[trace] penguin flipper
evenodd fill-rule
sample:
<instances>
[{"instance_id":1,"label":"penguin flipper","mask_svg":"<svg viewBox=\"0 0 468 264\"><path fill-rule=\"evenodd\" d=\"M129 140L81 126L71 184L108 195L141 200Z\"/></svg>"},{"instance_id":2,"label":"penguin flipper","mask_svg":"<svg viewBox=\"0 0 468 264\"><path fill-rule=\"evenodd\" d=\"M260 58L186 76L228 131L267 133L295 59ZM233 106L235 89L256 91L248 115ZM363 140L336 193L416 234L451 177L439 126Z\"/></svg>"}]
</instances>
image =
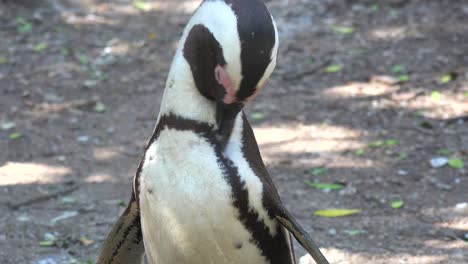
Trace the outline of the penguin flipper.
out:
<instances>
[{"instance_id":1,"label":"penguin flipper","mask_svg":"<svg viewBox=\"0 0 468 264\"><path fill-rule=\"evenodd\" d=\"M329 264L328 260L324 256L316 244L313 240L303 228L296 222L291 214L282 206L279 209L279 214L276 215L276 219L288 230L289 230L297 240L312 257L317 264Z\"/></svg>"},{"instance_id":2,"label":"penguin flipper","mask_svg":"<svg viewBox=\"0 0 468 264\"><path fill-rule=\"evenodd\" d=\"M140 211L134 194L133 194L126 209L115 224L104 242L97 264L139 264L143 263L144 247L140 219Z\"/></svg>"}]
</instances>

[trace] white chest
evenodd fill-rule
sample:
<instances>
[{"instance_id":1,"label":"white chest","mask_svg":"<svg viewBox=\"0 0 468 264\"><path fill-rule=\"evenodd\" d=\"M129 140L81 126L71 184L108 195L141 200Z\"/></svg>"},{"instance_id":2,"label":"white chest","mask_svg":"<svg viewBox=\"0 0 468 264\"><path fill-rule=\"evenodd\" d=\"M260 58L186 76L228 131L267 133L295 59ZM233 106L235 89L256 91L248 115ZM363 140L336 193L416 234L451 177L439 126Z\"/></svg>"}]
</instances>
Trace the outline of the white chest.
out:
<instances>
[{"instance_id":1,"label":"white chest","mask_svg":"<svg viewBox=\"0 0 468 264\"><path fill-rule=\"evenodd\" d=\"M214 152L210 145L204 139L189 131L164 130L159 135L158 142L149 148L141 174L140 199L142 227L146 250L150 263L166 264L183 263L267 263L257 247L251 243L251 235L238 219L238 212L232 204L231 188L225 180Z\"/></svg>"}]
</instances>

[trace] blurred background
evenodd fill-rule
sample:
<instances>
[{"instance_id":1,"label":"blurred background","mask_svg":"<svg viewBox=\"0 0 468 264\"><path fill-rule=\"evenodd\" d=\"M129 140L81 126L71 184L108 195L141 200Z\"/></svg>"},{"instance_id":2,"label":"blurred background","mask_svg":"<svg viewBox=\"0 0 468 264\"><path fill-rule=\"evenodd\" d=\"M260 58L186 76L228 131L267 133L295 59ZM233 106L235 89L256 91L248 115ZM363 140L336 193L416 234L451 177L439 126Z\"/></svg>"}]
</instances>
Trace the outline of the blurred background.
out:
<instances>
[{"instance_id":1,"label":"blurred background","mask_svg":"<svg viewBox=\"0 0 468 264\"><path fill-rule=\"evenodd\" d=\"M468 2L461 0L391 0L385 1L345 0L269 0L267 4L276 20L280 35L280 51L278 65L268 86L247 110L265 161L286 205L318 242L331 263L425 263L468 263ZM0 212L0 263L68 264L75 263L94 263L101 244L130 196L132 180L142 153L155 124L165 80L178 39L187 20L199 4L198 0L130 1L69 0L25 1L2 0L0 6ZM305 253L301 247L295 247L299 257Z\"/></svg>"}]
</instances>

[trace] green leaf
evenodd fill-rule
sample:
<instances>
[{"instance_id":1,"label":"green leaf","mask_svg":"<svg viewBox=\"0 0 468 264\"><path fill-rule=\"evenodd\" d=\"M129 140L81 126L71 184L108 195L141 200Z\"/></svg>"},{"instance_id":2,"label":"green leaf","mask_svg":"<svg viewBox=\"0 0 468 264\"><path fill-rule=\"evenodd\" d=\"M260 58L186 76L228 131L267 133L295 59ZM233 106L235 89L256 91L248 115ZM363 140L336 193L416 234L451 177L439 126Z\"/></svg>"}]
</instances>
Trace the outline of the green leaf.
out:
<instances>
[{"instance_id":1,"label":"green leaf","mask_svg":"<svg viewBox=\"0 0 468 264\"><path fill-rule=\"evenodd\" d=\"M106 107L103 103L99 101L99 102L96 103L94 107L94 111L100 113L102 113L106 111Z\"/></svg>"},{"instance_id":2,"label":"green leaf","mask_svg":"<svg viewBox=\"0 0 468 264\"><path fill-rule=\"evenodd\" d=\"M25 23L21 25L18 28L18 32L22 33L26 33L32 30L33 27L31 23Z\"/></svg>"},{"instance_id":3,"label":"green leaf","mask_svg":"<svg viewBox=\"0 0 468 264\"><path fill-rule=\"evenodd\" d=\"M359 155L360 156L365 154L365 150L363 149L359 149L355 151L356 155Z\"/></svg>"},{"instance_id":4,"label":"green leaf","mask_svg":"<svg viewBox=\"0 0 468 264\"><path fill-rule=\"evenodd\" d=\"M44 247L50 247L55 245L55 241L51 241L47 240L45 241L41 241L39 242L39 246Z\"/></svg>"},{"instance_id":5,"label":"green leaf","mask_svg":"<svg viewBox=\"0 0 468 264\"><path fill-rule=\"evenodd\" d=\"M84 65L88 64L90 62L90 58L88 56L84 55L78 55L77 58L80 63Z\"/></svg>"},{"instance_id":6,"label":"green leaf","mask_svg":"<svg viewBox=\"0 0 468 264\"><path fill-rule=\"evenodd\" d=\"M453 79L451 74L447 74L441 77L439 82L441 83L439 84L445 84L451 82Z\"/></svg>"},{"instance_id":7,"label":"green leaf","mask_svg":"<svg viewBox=\"0 0 468 264\"><path fill-rule=\"evenodd\" d=\"M123 207L127 206L126 205L124 201L120 199L120 200L117 201L117 205Z\"/></svg>"},{"instance_id":8,"label":"green leaf","mask_svg":"<svg viewBox=\"0 0 468 264\"><path fill-rule=\"evenodd\" d=\"M391 207L395 209L399 209L403 207L404 205L404 201L400 199L401 200L396 200L391 202L390 204L390 208Z\"/></svg>"},{"instance_id":9,"label":"green leaf","mask_svg":"<svg viewBox=\"0 0 468 264\"><path fill-rule=\"evenodd\" d=\"M6 64L10 62L10 61L7 57L0 55L0 64Z\"/></svg>"},{"instance_id":10,"label":"green leaf","mask_svg":"<svg viewBox=\"0 0 468 264\"><path fill-rule=\"evenodd\" d=\"M361 210L359 209L325 209L323 210L318 210L314 212L314 215L319 216L331 218L338 217L348 216L361 213Z\"/></svg>"},{"instance_id":11,"label":"green leaf","mask_svg":"<svg viewBox=\"0 0 468 264\"><path fill-rule=\"evenodd\" d=\"M314 64L315 63L315 59L313 58L307 58L305 61L305 63L310 64Z\"/></svg>"},{"instance_id":12,"label":"green leaf","mask_svg":"<svg viewBox=\"0 0 468 264\"><path fill-rule=\"evenodd\" d=\"M9 139L14 140L19 139L24 135L20 134L22 133L16 132L14 133L13 133L9 135Z\"/></svg>"},{"instance_id":13,"label":"green leaf","mask_svg":"<svg viewBox=\"0 0 468 264\"><path fill-rule=\"evenodd\" d=\"M408 158L408 154L406 153L400 153L397 159L401 161L406 160Z\"/></svg>"},{"instance_id":14,"label":"green leaf","mask_svg":"<svg viewBox=\"0 0 468 264\"><path fill-rule=\"evenodd\" d=\"M385 143L386 145L386 146L390 147L398 145L399 141L395 139L388 139L388 141L387 139Z\"/></svg>"},{"instance_id":15,"label":"green leaf","mask_svg":"<svg viewBox=\"0 0 468 264\"><path fill-rule=\"evenodd\" d=\"M265 119L268 115L268 114L261 112L252 112L250 116L253 120L257 121Z\"/></svg>"},{"instance_id":16,"label":"green leaf","mask_svg":"<svg viewBox=\"0 0 468 264\"><path fill-rule=\"evenodd\" d=\"M409 79L409 75L405 74L403 75L398 76L398 80L401 82L405 82L409 81L410 77Z\"/></svg>"},{"instance_id":17,"label":"green leaf","mask_svg":"<svg viewBox=\"0 0 468 264\"><path fill-rule=\"evenodd\" d=\"M440 78L439 83L441 84L445 84L450 82L454 80L455 78L456 80L457 74L454 72L451 72L447 73Z\"/></svg>"},{"instance_id":18,"label":"green leaf","mask_svg":"<svg viewBox=\"0 0 468 264\"><path fill-rule=\"evenodd\" d=\"M381 140L377 140L379 141L374 141L368 144L367 146L371 148L376 148L383 147L385 144L385 142Z\"/></svg>"},{"instance_id":19,"label":"green leaf","mask_svg":"<svg viewBox=\"0 0 468 264\"><path fill-rule=\"evenodd\" d=\"M38 52L40 52L44 50L48 47L48 44L43 42L41 43L37 43L39 44L35 45L34 50Z\"/></svg>"},{"instance_id":20,"label":"green leaf","mask_svg":"<svg viewBox=\"0 0 468 264\"><path fill-rule=\"evenodd\" d=\"M464 164L463 160L462 160L459 158L450 158L448 162L449 166L456 169L460 169L464 168Z\"/></svg>"},{"instance_id":21,"label":"green leaf","mask_svg":"<svg viewBox=\"0 0 468 264\"><path fill-rule=\"evenodd\" d=\"M441 149L437 151L437 154L445 156L450 156L453 152L452 150L448 149Z\"/></svg>"},{"instance_id":22,"label":"green leaf","mask_svg":"<svg viewBox=\"0 0 468 264\"><path fill-rule=\"evenodd\" d=\"M138 1L133 1L133 6L138 9L141 10L146 11L150 9L151 8L151 4L148 2L142 1L136 0Z\"/></svg>"},{"instance_id":23,"label":"green leaf","mask_svg":"<svg viewBox=\"0 0 468 264\"><path fill-rule=\"evenodd\" d=\"M442 94L438 91L432 91L431 94L431 99L436 102L439 102L442 98Z\"/></svg>"},{"instance_id":24,"label":"green leaf","mask_svg":"<svg viewBox=\"0 0 468 264\"><path fill-rule=\"evenodd\" d=\"M468 91L466 92L464 92L464 97L468 98Z\"/></svg>"},{"instance_id":25,"label":"green leaf","mask_svg":"<svg viewBox=\"0 0 468 264\"><path fill-rule=\"evenodd\" d=\"M404 65L400 64L396 65L392 67L392 72L397 74L402 73L404 73L406 70Z\"/></svg>"},{"instance_id":26,"label":"green leaf","mask_svg":"<svg viewBox=\"0 0 468 264\"><path fill-rule=\"evenodd\" d=\"M66 56L68 56L70 54L70 50L69 49L65 47L61 47L60 50L61 55Z\"/></svg>"},{"instance_id":27,"label":"green leaf","mask_svg":"<svg viewBox=\"0 0 468 264\"><path fill-rule=\"evenodd\" d=\"M336 65L331 65L326 68L325 71L327 73L335 73L341 71L343 67L342 65L334 64Z\"/></svg>"},{"instance_id":28,"label":"green leaf","mask_svg":"<svg viewBox=\"0 0 468 264\"><path fill-rule=\"evenodd\" d=\"M311 170L311 174L314 174L312 175L317 176L325 173L328 172L328 168L322 167L316 167L318 168L314 168Z\"/></svg>"},{"instance_id":29,"label":"green leaf","mask_svg":"<svg viewBox=\"0 0 468 264\"><path fill-rule=\"evenodd\" d=\"M316 183L308 181L305 181L305 183L311 187L318 189L325 190L339 190L344 188L344 185L340 184L330 183Z\"/></svg>"},{"instance_id":30,"label":"green leaf","mask_svg":"<svg viewBox=\"0 0 468 264\"><path fill-rule=\"evenodd\" d=\"M79 241L85 246L88 246L94 243L95 241L90 239L85 236L81 236L83 237L80 237Z\"/></svg>"},{"instance_id":31,"label":"green leaf","mask_svg":"<svg viewBox=\"0 0 468 264\"><path fill-rule=\"evenodd\" d=\"M429 129L433 129L433 125L429 122L428 121L424 121L420 123L420 125L422 128Z\"/></svg>"},{"instance_id":32,"label":"green leaf","mask_svg":"<svg viewBox=\"0 0 468 264\"><path fill-rule=\"evenodd\" d=\"M19 25L18 30L19 33L26 33L32 30L32 24L27 21L23 18L21 17L17 17L19 18L16 18L15 22Z\"/></svg>"},{"instance_id":33,"label":"green leaf","mask_svg":"<svg viewBox=\"0 0 468 264\"><path fill-rule=\"evenodd\" d=\"M0 64L5 64L10 62L8 58L4 56L0 55Z\"/></svg>"},{"instance_id":34,"label":"green leaf","mask_svg":"<svg viewBox=\"0 0 468 264\"><path fill-rule=\"evenodd\" d=\"M370 6L370 11L374 12L378 11L380 7L379 6L378 4L374 4Z\"/></svg>"},{"instance_id":35,"label":"green leaf","mask_svg":"<svg viewBox=\"0 0 468 264\"><path fill-rule=\"evenodd\" d=\"M350 230L345 230L345 234L346 233L351 236L354 236L359 235L365 233L365 231L364 230L352 229Z\"/></svg>"},{"instance_id":36,"label":"green leaf","mask_svg":"<svg viewBox=\"0 0 468 264\"><path fill-rule=\"evenodd\" d=\"M347 26L343 26L335 25L330 27L332 28L332 29L337 32L343 34L350 34L354 33L355 29L353 27Z\"/></svg>"}]
</instances>

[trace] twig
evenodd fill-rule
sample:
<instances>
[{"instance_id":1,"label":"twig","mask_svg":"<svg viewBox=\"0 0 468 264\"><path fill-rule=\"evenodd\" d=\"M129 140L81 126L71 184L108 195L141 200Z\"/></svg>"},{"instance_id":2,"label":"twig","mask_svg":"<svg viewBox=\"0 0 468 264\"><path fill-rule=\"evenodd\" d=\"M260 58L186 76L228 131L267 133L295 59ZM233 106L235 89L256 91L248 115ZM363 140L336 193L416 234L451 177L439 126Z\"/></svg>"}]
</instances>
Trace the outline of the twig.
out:
<instances>
[{"instance_id":1,"label":"twig","mask_svg":"<svg viewBox=\"0 0 468 264\"><path fill-rule=\"evenodd\" d=\"M462 123L468 122L468 115L464 116L461 116L449 119L445 121L446 126L447 125L451 125L458 122L464 122Z\"/></svg>"},{"instance_id":2,"label":"twig","mask_svg":"<svg viewBox=\"0 0 468 264\"><path fill-rule=\"evenodd\" d=\"M91 99L80 99L62 103L45 103L38 106L29 114L32 116L38 118L42 118L49 114L56 113L60 113L64 111L71 110L79 108L90 107L96 104L99 100L98 98L93 98Z\"/></svg>"},{"instance_id":3,"label":"twig","mask_svg":"<svg viewBox=\"0 0 468 264\"><path fill-rule=\"evenodd\" d=\"M436 132L430 131L417 127L403 126L399 126L398 129L409 130L410 130L424 134L432 136L436 136L437 134Z\"/></svg>"},{"instance_id":4,"label":"twig","mask_svg":"<svg viewBox=\"0 0 468 264\"><path fill-rule=\"evenodd\" d=\"M57 191L51 193L38 195L16 203L12 202L8 203L8 207L13 210L16 210L21 207L49 200L50 199L54 199L54 198L68 194L78 189L78 185L76 185L69 188Z\"/></svg>"},{"instance_id":5,"label":"twig","mask_svg":"<svg viewBox=\"0 0 468 264\"><path fill-rule=\"evenodd\" d=\"M283 75L283 80L289 81L290 80L300 79L305 76L307 75L311 75L313 74L322 68L327 65L332 61L330 60L325 60L314 67L295 73L287 74Z\"/></svg>"}]
</instances>

